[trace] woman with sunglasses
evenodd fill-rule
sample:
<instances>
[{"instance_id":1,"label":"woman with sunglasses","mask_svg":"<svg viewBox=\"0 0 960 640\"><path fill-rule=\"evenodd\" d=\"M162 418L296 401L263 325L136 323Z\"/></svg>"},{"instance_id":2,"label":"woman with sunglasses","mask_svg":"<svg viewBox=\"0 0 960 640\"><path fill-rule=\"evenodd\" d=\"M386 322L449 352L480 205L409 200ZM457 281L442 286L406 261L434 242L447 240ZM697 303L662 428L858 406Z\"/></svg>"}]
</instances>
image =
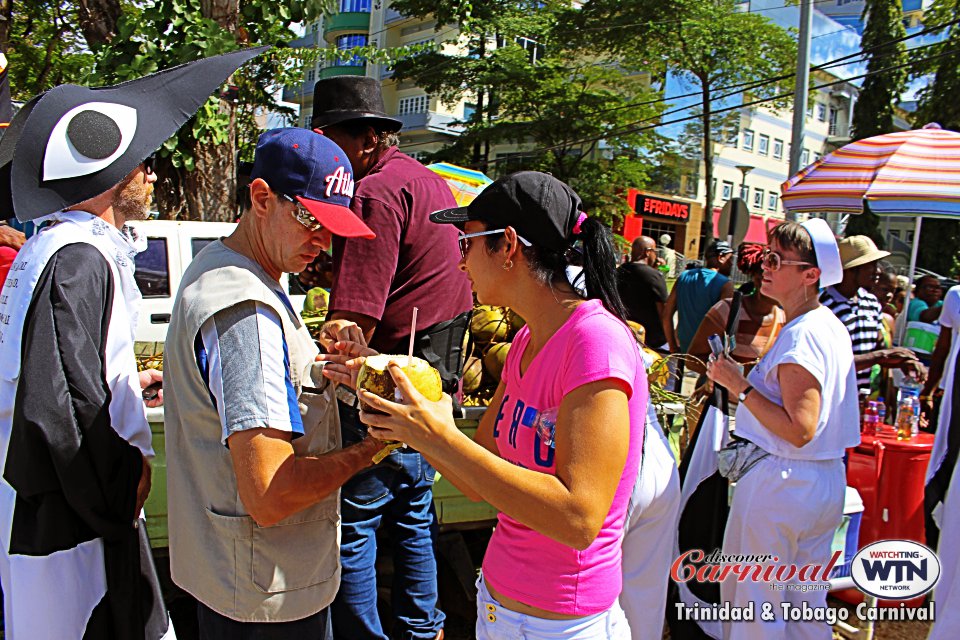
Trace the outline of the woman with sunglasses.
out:
<instances>
[{"instance_id":1,"label":"woman with sunglasses","mask_svg":"<svg viewBox=\"0 0 960 640\"><path fill-rule=\"evenodd\" d=\"M770 563L777 567L829 564L833 536L842 519L846 481L843 461L845 449L860 443L858 398L851 342L848 332L831 311L818 303L819 287L837 283L843 278L839 252L832 232L823 220L813 219L801 224L789 222L779 225L770 232L770 247L763 260L762 293L776 300L785 309L786 323L770 349L746 378L729 355L711 359L706 374L739 398L734 444L721 454L721 469L736 484L723 543L723 554L768 554L777 558ZM735 607L754 605L756 621L725 623L725 638L831 638L830 627L823 622L784 622L781 604L826 606L826 591L803 591L759 581L732 579L721 583L721 599ZM763 621L759 615L768 602L776 620ZM724 467L724 453L736 454L736 461Z\"/></svg>"},{"instance_id":2,"label":"woman with sunglasses","mask_svg":"<svg viewBox=\"0 0 960 640\"><path fill-rule=\"evenodd\" d=\"M468 207L435 212L430 219L462 228L460 268L468 274L479 303L510 306L528 321L514 340L497 390L472 442L454 424L449 396L434 404L422 398L396 366L390 369L406 400L402 405L361 391L361 399L376 411L360 414L375 438L403 441L421 452L447 478L471 498L488 501L500 511L499 523L487 548L479 584L477 638L630 638L629 627L616 601L621 589L621 541L627 504L637 476L648 394L647 381L638 346L626 323L615 283L616 254L610 232L599 222L582 214L580 198L566 185L545 173L519 172L489 185ZM587 296L582 298L568 280L565 271L576 250L581 252Z\"/></svg>"}]
</instances>

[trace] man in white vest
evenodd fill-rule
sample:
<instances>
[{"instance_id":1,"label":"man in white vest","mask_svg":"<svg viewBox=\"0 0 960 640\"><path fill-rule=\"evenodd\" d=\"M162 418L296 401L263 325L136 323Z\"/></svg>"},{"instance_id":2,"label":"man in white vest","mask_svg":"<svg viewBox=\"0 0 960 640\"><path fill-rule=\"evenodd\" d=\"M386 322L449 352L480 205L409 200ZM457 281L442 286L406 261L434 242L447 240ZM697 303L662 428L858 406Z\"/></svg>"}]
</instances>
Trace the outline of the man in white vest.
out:
<instances>
[{"instance_id":1,"label":"man in white vest","mask_svg":"<svg viewBox=\"0 0 960 640\"><path fill-rule=\"evenodd\" d=\"M151 433L145 411L143 389L161 378L159 372L138 374L132 345L141 296L134 278L134 255L144 246L124 223L145 218L155 180L150 157L242 63L266 49L260 47L202 60L111 87L58 86L30 100L13 119L0 145L0 217L34 222L39 230L21 248L0 290L0 458L4 474L0 486L0 581L3 589L5 638L16 640L89 638L155 640L170 631L140 512L150 488Z\"/></svg>"},{"instance_id":2,"label":"man in white vest","mask_svg":"<svg viewBox=\"0 0 960 640\"><path fill-rule=\"evenodd\" d=\"M335 395L316 358L319 350L278 282L282 272L300 272L330 246L332 235L373 238L373 232L348 209L353 192L353 171L345 153L326 136L303 128L269 130L260 136L251 173L250 203L233 234L201 250L183 275L165 345L165 415L171 566L173 580L197 599L201 638L329 638L329 607L339 586L339 487L358 471L372 464L372 457L382 445L371 438L342 450Z\"/></svg>"}]
</instances>

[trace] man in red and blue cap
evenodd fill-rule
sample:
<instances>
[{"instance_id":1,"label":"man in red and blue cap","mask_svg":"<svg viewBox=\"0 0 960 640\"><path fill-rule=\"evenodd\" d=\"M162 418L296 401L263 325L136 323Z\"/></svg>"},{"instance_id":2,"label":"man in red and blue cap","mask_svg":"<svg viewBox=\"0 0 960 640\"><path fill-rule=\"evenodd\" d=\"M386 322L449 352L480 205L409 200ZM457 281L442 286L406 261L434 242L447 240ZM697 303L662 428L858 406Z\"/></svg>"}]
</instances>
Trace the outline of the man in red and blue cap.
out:
<instances>
[{"instance_id":1,"label":"man in red and blue cap","mask_svg":"<svg viewBox=\"0 0 960 640\"><path fill-rule=\"evenodd\" d=\"M317 347L278 281L282 273L299 273L330 245L332 237L373 238L374 234L349 208L354 188L353 169L345 153L327 137L303 128L267 130L259 139L249 187L250 203L233 234L202 249L183 275L165 345L166 432L171 570L173 580L198 600L201 638L329 638L328 607L339 588L339 487L355 473L368 466L380 445L371 438L342 450L335 397L330 383L322 377Z\"/></svg>"}]
</instances>

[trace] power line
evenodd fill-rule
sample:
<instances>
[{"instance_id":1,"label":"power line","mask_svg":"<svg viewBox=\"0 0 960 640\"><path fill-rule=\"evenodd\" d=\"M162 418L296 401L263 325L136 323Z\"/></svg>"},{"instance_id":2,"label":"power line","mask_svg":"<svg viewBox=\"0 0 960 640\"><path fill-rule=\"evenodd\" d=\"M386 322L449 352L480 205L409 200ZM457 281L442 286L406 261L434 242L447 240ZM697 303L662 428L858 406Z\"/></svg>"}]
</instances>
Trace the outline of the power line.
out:
<instances>
[{"instance_id":1,"label":"power line","mask_svg":"<svg viewBox=\"0 0 960 640\"><path fill-rule=\"evenodd\" d=\"M696 119L700 117L695 115L638 127L633 125L643 124L654 119L639 120L628 128L618 132L609 132L601 136L592 137L544 148L516 153L511 159L531 155L538 155L545 152L555 150L574 145L580 145L600 141L612 135L620 136ZM847 78L815 85L812 89L819 89L844 83L854 80L926 62L959 52L960 48L942 52L938 54L854 76ZM714 110L712 114L717 114L762 104L790 96L794 93L790 91L770 98L759 99L730 107ZM485 164L501 162L509 159L493 159Z\"/></svg>"},{"instance_id":2,"label":"power line","mask_svg":"<svg viewBox=\"0 0 960 640\"><path fill-rule=\"evenodd\" d=\"M713 92L729 91L711 98L710 103L719 102L747 91L794 77L795 72L758 81L751 81L712 89ZM908 38L924 35L929 29L909 36L898 38L855 53L845 55L812 67L811 71L826 70L840 65L853 58L860 58L877 49L897 43ZM699 90L684 94L647 100L590 112L586 116L600 115L626 109L673 101L702 95ZM658 120L664 116L704 106L702 100L697 103L688 104L662 112L653 117L635 122L630 125ZM871 75L871 73L813 87L818 88L847 82ZM751 102L712 112L719 113L742 108L758 102ZM655 126L661 126L700 117L692 116L681 120L663 122ZM925 50L940 45L937 43L915 48L913 52ZM935 28L937 29L960 23L960 18ZM792 94L792 93L778 95L762 101L773 101ZM406 148L436 143L432 141L406 145ZM910 64L917 64L933 58L912 61ZM612 131L605 136L622 135ZM874 73L879 73L896 67L878 70Z\"/></svg>"},{"instance_id":3,"label":"power line","mask_svg":"<svg viewBox=\"0 0 960 640\"><path fill-rule=\"evenodd\" d=\"M621 136L697 119L700 115L694 115L666 121L658 121L661 117L643 119L630 124L624 129L617 131L611 131L599 136L595 136L567 142L568 143L513 153L509 158L493 159L486 162L487 166L524 157L531 157L551 151L585 144L598 142L612 136ZM814 85L812 89L820 89L846 83L851 81L934 60L960 51L960 49L951 49L938 54L854 76ZM713 115L741 109L770 102L791 96L793 91L779 94L769 98L759 99L732 106L714 110ZM407 145L406 148L428 144L434 144L435 140Z\"/></svg>"}]
</instances>

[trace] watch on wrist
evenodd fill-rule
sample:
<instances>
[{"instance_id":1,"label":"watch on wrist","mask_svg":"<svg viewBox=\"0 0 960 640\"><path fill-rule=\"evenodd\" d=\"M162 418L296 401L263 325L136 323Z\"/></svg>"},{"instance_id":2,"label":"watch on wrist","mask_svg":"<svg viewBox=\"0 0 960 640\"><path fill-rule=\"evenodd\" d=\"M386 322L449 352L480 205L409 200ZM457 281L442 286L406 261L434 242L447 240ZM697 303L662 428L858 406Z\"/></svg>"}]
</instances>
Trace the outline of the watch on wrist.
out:
<instances>
[{"instance_id":1,"label":"watch on wrist","mask_svg":"<svg viewBox=\"0 0 960 640\"><path fill-rule=\"evenodd\" d=\"M747 396L754 390L753 386L748 384L746 388L738 394L738 401L742 403L746 400Z\"/></svg>"}]
</instances>

